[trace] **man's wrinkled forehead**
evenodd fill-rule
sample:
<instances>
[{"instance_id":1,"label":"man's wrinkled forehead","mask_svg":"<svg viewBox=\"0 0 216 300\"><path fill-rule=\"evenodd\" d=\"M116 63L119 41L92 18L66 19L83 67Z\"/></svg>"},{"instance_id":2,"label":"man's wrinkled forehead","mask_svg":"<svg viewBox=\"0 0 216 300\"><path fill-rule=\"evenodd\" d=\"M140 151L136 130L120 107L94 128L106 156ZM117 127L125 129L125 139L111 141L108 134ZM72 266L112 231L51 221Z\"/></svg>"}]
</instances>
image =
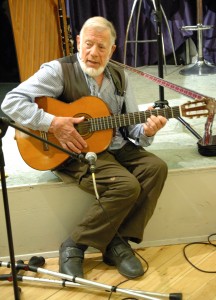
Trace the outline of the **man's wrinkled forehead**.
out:
<instances>
[{"instance_id":1,"label":"man's wrinkled forehead","mask_svg":"<svg viewBox=\"0 0 216 300\"><path fill-rule=\"evenodd\" d=\"M108 28L94 27L88 27L83 30L81 35L80 37L83 42L88 42L86 41L92 42L96 42L102 45L112 44L111 43L111 33L109 29Z\"/></svg>"}]
</instances>

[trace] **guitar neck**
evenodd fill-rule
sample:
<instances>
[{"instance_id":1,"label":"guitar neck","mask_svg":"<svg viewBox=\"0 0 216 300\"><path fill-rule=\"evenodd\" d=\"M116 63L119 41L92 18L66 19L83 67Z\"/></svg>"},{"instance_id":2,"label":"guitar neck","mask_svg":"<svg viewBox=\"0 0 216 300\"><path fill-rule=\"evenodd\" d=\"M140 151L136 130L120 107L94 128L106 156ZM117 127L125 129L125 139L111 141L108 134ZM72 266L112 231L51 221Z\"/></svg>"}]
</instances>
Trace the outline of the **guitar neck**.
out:
<instances>
[{"instance_id":1,"label":"guitar neck","mask_svg":"<svg viewBox=\"0 0 216 300\"><path fill-rule=\"evenodd\" d=\"M91 123L91 130L89 131L95 131L102 130L111 129L124 126L133 125L144 123L146 122L149 117L153 115L156 116L163 116L168 119L173 118L178 118L180 115L180 109L177 105L176 107L163 108L138 112L123 114L107 116L108 117L103 117L88 119L90 120L86 121Z\"/></svg>"}]
</instances>

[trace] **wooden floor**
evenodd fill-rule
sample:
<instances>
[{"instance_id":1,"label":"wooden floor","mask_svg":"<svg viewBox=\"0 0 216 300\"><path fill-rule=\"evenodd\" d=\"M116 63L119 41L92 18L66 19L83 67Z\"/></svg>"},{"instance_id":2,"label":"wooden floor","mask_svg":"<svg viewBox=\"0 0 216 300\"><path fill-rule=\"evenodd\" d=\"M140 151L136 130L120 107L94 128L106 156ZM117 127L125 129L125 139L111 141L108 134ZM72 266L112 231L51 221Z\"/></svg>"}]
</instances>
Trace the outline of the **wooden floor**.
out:
<instances>
[{"instance_id":1,"label":"wooden floor","mask_svg":"<svg viewBox=\"0 0 216 300\"><path fill-rule=\"evenodd\" d=\"M100 253L91 253L86 254L84 267L86 283L78 287L71 286L69 287L63 287L58 284L43 283L34 281L32 282L26 281L17 283L21 289L21 300L36 300L77 299L93 300L96 298L101 300L106 299L141 299L140 297L130 296L125 294L120 291L115 292L110 295L110 291L100 290L98 284L105 284L109 286L117 286L125 291L132 289L141 292L146 292L145 299L173 299L170 294L173 293L182 293L182 299L187 300L212 300L216 299L216 272L216 254L215 247L207 243L208 244L195 244L187 247L186 252L188 257L196 267L213 272L211 273L205 273L196 269L188 263L183 254L184 245L177 245L154 247L136 250L149 264L149 269L143 277L135 280L129 280L121 284L126 279L118 273L114 267L109 267L102 262ZM0 281L0 300L9 300L14 299L13 284L7 281ZM46 259L46 263L43 268L52 271L58 272L58 258ZM61 281L61 279L53 276L24 271L23 275L35 278L48 278ZM6 274L10 272L10 269L0 267L0 274ZM93 288L92 282L96 282L96 288ZM143 262L144 267L146 262Z\"/></svg>"}]
</instances>

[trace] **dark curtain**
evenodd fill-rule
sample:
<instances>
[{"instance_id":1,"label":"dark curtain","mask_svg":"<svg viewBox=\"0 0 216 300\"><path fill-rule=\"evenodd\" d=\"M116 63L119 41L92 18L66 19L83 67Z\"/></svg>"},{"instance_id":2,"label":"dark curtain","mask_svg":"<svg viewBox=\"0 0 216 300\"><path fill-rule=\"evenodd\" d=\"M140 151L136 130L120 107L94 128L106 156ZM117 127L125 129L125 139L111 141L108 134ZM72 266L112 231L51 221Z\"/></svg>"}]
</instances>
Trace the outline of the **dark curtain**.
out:
<instances>
[{"instance_id":1,"label":"dark curtain","mask_svg":"<svg viewBox=\"0 0 216 300\"><path fill-rule=\"evenodd\" d=\"M204 20L203 24L208 25L214 25L213 29L208 30L204 31L204 45L203 49L204 57L208 62L216 64L216 1L214 0L208 0L204 1L205 5L204 6Z\"/></svg>"},{"instance_id":2,"label":"dark curtain","mask_svg":"<svg viewBox=\"0 0 216 300\"><path fill-rule=\"evenodd\" d=\"M15 46L11 21L10 17L8 1L4 0L1 0L0 5L0 82L19 82L19 76L17 60Z\"/></svg>"},{"instance_id":3,"label":"dark curtain","mask_svg":"<svg viewBox=\"0 0 216 300\"><path fill-rule=\"evenodd\" d=\"M82 26L86 19L90 17L99 15L105 17L112 22L116 29L117 33L117 49L112 58L123 63L124 53L124 46L126 30L134 0L66 0L68 12L71 22L72 33L74 41ZM161 0L161 4L167 18L173 41L176 54L180 53L177 59L179 63L184 63L183 55L185 42L190 36L197 45L197 31L187 30L181 30L182 26L197 25L196 6L196 0ZM157 25L154 8L151 0L142 0L138 34L138 40L144 40L157 39ZM138 43L137 66L146 65L152 65L157 63L158 59L157 43ZM215 40L216 32L216 27L203 31L203 53L206 60L212 63L216 63L216 44ZM203 25L216 25L216 0L203 0ZM166 57L172 57L172 48L169 34L165 20L162 18L161 26L163 34ZM127 43L127 58L126 63L130 65L134 65L134 55L135 43ZM128 40L135 40L136 21L138 5L137 3L135 12L131 24L129 32ZM76 41L74 49L76 52Z\"/></svg>"},{"instance_id":4,"label":"dark curtain","mask_svg":"<svg viewBox=\"0 0 216 300\"><path fill-rule=\"evenodd\" d=\"M75 52L76 50L76 44L75 37L79 32L82 26L86 19L90 17L97 16L102 16L106 18L114 24L117 34L117 48L113 58L120 61L123 59L124 43L125 34L128 21L130 14L133 1L129 0L114 0L116 1L110 0L67 0L68 2L69 13L71 22L72 33L75 44Z\"/></svg>"}]
</instances>

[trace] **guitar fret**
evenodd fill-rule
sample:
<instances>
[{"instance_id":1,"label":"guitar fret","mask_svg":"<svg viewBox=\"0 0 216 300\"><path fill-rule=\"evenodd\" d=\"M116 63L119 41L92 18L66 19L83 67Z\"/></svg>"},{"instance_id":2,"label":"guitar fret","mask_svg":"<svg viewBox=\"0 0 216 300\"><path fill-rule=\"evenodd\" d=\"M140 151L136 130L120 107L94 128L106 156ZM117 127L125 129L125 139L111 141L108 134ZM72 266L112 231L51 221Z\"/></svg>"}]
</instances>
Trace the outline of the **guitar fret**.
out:
<instances>
[{"instance_id":1,"label":"guitar fret","mask_svg":"<svg viewBox=\"0 0 216 300\"><path fill-rule=\"evenodd\" d=\"M125 114L125 120L124 124L125 126L128 125L128 124L129 120L128 122L129 118L129 115L127 114Z\"/></svg>"},{"instance_id":2,"label":"guitar fret","mask_svg":"<svg viewBox=\"0 0 216 300\"><path fill-rule=\"evenodd\" d=\"M110 126L109 118L107 117L105 117L106 121L107 127L111 127Z\"/></svg>"},{"instance_id":3,"label":"guitar fret","mask_svg":"<svg viewBox=\"0 0 216 300\"><path fill-rule=\"evenodd\" d=\"M102 122L103 118L104 117L100 117L99 119L98 117L98 130L103 130L104 129L103 126L103 120Z\"/></svg>"},{"instance_id":4,"label":"guitar fret","mask_svg":"<svg viewBox=\"0 0 216 300\"><path fill-rule=\"evenodd\" d=\"M117 125L116 116L112 117L114 118L115 127L117 127Z\"/></svg>"},{"instance_id":5,"label":"guitar fret","mask_svg":"<svg viewBox=\"0 0 216 300\"><path fill-rule=\"evenodd\" d=\"M98 119L100 118L96 118L94 124L95 122L94 126L95 124L95 129L97 132L98 128Z\"/></svg>"},{"instance_id":6,"label":"guitar fret","mask_svg":"<svg viewBox=\"0 0 216 300\"><path fill-rule=\"evenodd\" d=\"M113 124L113 120L110 116L110 122L111 120L110 125L111 123L111 128L114 128Z\"/></svg>"},{"instance_id":7,"label":"guitar fret","mask_svg":"<svg viewBox=\"0 0 216 300\"><path fill-rule=\"evenodd\" d=\"M163 116L167 118L169 117L166 115L167 110L166 112L165 108L162 109L163 113Z\"/></svg>"},{"instance_id":8,"label":"guitar fret","mask_svg":"<svg viewBox=\"0 0 216 300\"><path fill-rule=\"evenodd\" d=\"M103 117L103 129L105 130L107 127L106 123L107 123L106 117Z\"/></svg>"},{"instance_id":9,"label":"guitar fret","mask_svg":"<svg viewBox=\"0 0 216 300\"><path fill-rule=\"evenodd\" d=\"M107 127L112 127L112 119L110 117L106 117L106 119ZM110 119L111 122L109 122ZM110 125L111 123L111 126Z\"/></svg>"},{"instance_id":10,"label":"guitar fret","mask_svg":"<svg viewBox=\"0 0 216 300\"><path fill-rule=\"evenodd\" d=\"M99 127L103 129L101 130L105 130L107 127L107 123L106 125L107 122L106 117L102 117L101 120L101 127Z\"/></svg>"},{"instance_id":11,"label":"guitar fret","mask_svg":"<svg viewBox=\"0 0 216 300\"><path fill-rule=\"evenodd\" d=\"M139 123L143 123L141 121L141 117L139 112L138 114L139 118Z\"/></svg>"},{"instance_id":12,"label":"guitar fret","mask_svg":"<svg viewBox=\"0 0 216 300\"><path fill-rule=\"evenodd\" d=\"M133 124L136 124L136 113L132 113L133 120Z\"/></svg>"},{"instance_id":13,"label":"guitar fret","mask_svg":"<svg viewBox=\"0 0 216 300\"><path fill-rule=\"evenodd\" d=\"M97 117L94 121L94 130L97 131L98 129L98 119Z\"/></svg>"},{"instance_id":14,"label":"guitar fret","mask_svg":"<svg viewBox=\"0 0 216 300\"><path fill-rule=\"evenodd\" d=\"M112 116L110 116L109 118L108 116L109 123L108 121L109 127L110 128L114 128L114 125Z\"/></svg>"},{"instance_id":15,"label":"guitar fret","mask_svg":"<svg viewBox=\"0 0 216 300\"><path fill-rule=\"evenodd\" d=\"M103 130L103 126L102 117L98 117L100 118L97 118L97 130Z\"/></svg>"},{"instance_id":16,"label":"guitar fret","mask_svg":"<svg viewBox=\"0 0 216 300\"><path fill-rule=\"evenodd\" d=\"M106 129L105 122L105 117L103 117L103 122L102 126L103 124L102 128L105 129Z\"/></svg>"},{"instance_id":17,"label":"guitar fret","mask_svg":"<svg viewBox=\"0 0 216 300\"><path fill-rule=\"evenodd\" d=\"M123 120L124 126L126 126L125 117L125 115L123 115Z\"/></svg>"},{"instance_id":18,"label":"guitar fret","mask_svg":"<svg viewBox=\"0 0 216 300\"><path fill-rule=\"evenodd\" d=\"M121 115L118 115L118 120L120 128L122 126L121 121Z\"/></svg>"},{"instance_id":19,"label":"guitar fret","mask_svg":"<svg viewBox=\"0 0 216 300\"><path fill-rule=\"evenodd\" d=\"M171 117L174 118L173 111L173 110L174 109L170 108L171 113Z\"/></svg>"},{"instance_id":20,"label":"guitar fret","mask_svg":"<svg viewBox=\"0 0 216 300\"><path fill-rule=\"evenodd\" d=\"M145 111L147 112L143 112L145 116L145 122L148 120L146 119L150 117L150 115L149 111Z\"/></svg>"},{"instance_id":21,"label":"guitar fret","mask_svg":"<svg viewBox=\"0 0 216 300\"><path fill-rule=\"evenodd\" d=\"M91 130L92 132L96 131L95 122L96 119L90 119L91 123L91 127L93 129Z\"/></svg>"},{"instance_id":22,"label":"guitar fret","mask_svg":"<svg viewBox=\"0 0 216 300\"><path fill-rule=\"evenodd\" d=\"M141 123L140 120L140 115L138 111L136 114L136 123Z\"/></svg>"},{"instance_id":23,"label":"guitar fret","mask_svg":"<svg viewBox=\"0 0 216 300\"><path fill-rule=\"evenodd\" d=\"M130 113L128 113L128 125L131 125L131 120Z\"/></svg>"}]
</instances>

